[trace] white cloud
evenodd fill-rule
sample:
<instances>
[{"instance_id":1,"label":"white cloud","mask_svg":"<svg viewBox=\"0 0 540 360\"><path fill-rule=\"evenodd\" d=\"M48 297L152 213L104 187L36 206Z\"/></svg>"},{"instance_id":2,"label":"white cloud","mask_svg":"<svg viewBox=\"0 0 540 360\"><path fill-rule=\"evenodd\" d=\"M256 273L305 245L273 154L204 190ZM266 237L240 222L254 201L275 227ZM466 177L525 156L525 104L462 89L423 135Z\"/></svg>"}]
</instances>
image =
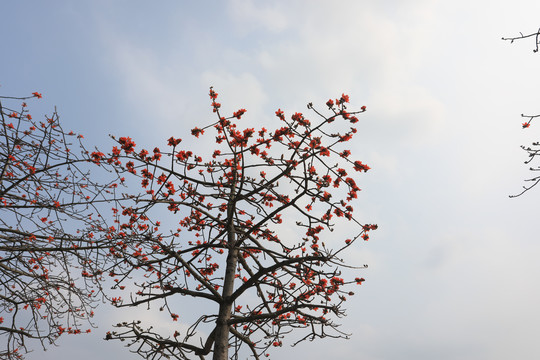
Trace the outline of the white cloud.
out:
<instances>
[{"instance_id":1,"label":"white cloud","mask_svg":"<svg viewBox=\"0 0 540 360\"><path fill-rule=\"evenodd\" d=\"M261 27L265 30L275 33L278 33L284 30L288 27L288 22L286 18L286 12L284 8L272 3L273 7L270 7L268 3L257 2L256 4L251 0L232 0L228 2L228 13L237 31L245 35Z\"/></svg>"},{"instance_id":2,"label":"white cloud","mask_svg":"<svg viewBox=\"0 0 540 360\"><path fill-rule=\"evenodd\" d=\"M115 75L123 88L123 92L116 96L132 109L133 113L142 112L142 116L156 125L162 125L180 120L178 115L187 107L188 99L182 95L186 90L181 88L183 82L191 74L164 62L152 51L136 45L126 39L109 37L107 45L111 60L114 61Z\"/></svg>"}]
</instances>

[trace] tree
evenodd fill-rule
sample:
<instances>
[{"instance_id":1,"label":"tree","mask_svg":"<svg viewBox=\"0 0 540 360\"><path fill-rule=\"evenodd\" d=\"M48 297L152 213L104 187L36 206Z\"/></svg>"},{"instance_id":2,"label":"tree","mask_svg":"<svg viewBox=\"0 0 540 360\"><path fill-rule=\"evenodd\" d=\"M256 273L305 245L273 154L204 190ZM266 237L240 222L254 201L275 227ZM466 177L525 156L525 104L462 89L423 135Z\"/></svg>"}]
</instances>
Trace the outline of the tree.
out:
<instances>
[{"instance_id":1,"label":"tree","mask_svg":"<svg viewBox=\"0 0 540 360\"><path fill-rule=\"evenodd\" d=\"M538 52L540 43L540 28L538 31L525 35L520 32L520 36L512 37L507 38L503 37L502 40L509 41L512 43L517 40L521 40L529 38L535 38L535 47L533 50L534 54ZM528 153L528 160L524 162L528 164L532 162L537 156L540 156L540 142L535 142L528 146L521 145L521 148ZM523 186L523 190L519 193L515 195L511 195L510 197L517 197L522 195L537 185L540 181L540 176L532 176L534 177L524 180L531 183L531 185ZM529 115L521 114L521 117L528 120L521 124L524 129L531 127L530 126L532 121L536 118L540 117L540 114L536 115ZM532 172L540 171L540 166L535 166L529 168Z\"/></svg>"},{"instance_id":2,"label":"tree","mask_svg":"<svg viewBox=\"0 0 540 360\"><path fill-rule=\"evenodd\" d=\"M187 329L161 333L137 320L120 323L105 338L123 340L138 353L148 359L170 358L187 359L197 356L204 360L211 352L213 360L238 359L244 347L256 360L267 354L270 347L282 345L282 338L294 329L301 333L295 343L322 337L349 337L338 326L337 319L344 315L343 303L353 294L349 285L362 283L364 278L349 274L367 266L354 267L344 262L342 255L359 240L369 240L369 231L377 229L377 225L360 223L354 216L352 203L360 190L350 172L366 172L371 168L360 161L351 159L351 151L342 147L356 135L357 115L367 110L348 112L348 95L327 102L327 116L308 104L316 122L297 112L288 119L281 109L275 113L282 125L275 130L238 129L246 110L240 109L227 118L221 116L216 92L211 87L210 96L217 121L202 128L194 128L190 133L198 139L211 131L215 132L216 148L208 151L202 146L188 150L181 147L181 138L169 137L166 152L157 148L136 150L135 142L129 137L113 138L117 143L110 154L96 153L94 161L114 166L126 187L135 179L143 188L115 198L114 226L103 228L100 237L111 241L107 255L113 262L108 271L114 284L108 298L116 307L158 306L169 314L173 323L194 310L179 311L174 299L180 295L200 299L209 308ZM344 222L354 225L340 228L341 239L332 239L328 233ZM123 291L131 292L129 296L118 295Z\"/></svg>"},{"instance_id":3,"label":"tree","mask_svg":"<svg viewBox=\"0 0 540 360\"><path fill-rule=\"evenodd\" d=\"M25 102L32 98L42 98L41 94L35 92L29 97L0 97L0 114L2 122L0 129L0 342L0 359L20 359L27 348L26 339L37 339L44 345L54 342L61 334L74 334L91 331L82 324L92 317L96 291L90 274L99 272L95 265L101 263L94 250L99 247L94 243L92 228L103 228L102 221L94 205L107 196L111 185L102 185L90 179L88 171L93 165L93 157L80 142L83 136L65 132L60 125L56 111L43 121L34 121Z\"/></svg>"}]
</instances>

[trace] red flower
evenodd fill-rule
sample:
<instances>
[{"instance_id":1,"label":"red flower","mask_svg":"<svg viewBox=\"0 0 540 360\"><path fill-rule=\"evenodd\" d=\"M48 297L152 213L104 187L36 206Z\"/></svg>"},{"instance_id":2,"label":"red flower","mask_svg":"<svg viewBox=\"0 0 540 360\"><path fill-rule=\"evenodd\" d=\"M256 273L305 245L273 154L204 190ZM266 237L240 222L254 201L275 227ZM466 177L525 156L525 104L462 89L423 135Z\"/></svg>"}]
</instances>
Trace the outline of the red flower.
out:
<instances>
[{"instance_id":1,"label":"red flower","mask_svg":"<svg viewBox=\"0 0 540 360\"><path fill-rule=\"evenodd\" d=\"M330 156L330 151L326 148L321 146L320 149L320 155L323 156Z\"/></svg>"},{"instance_id":2,"label":"red flower","mask_svg":"<svg viewBox=\"0 0 540 360\"><path fill-rule=\"evenodd\" d=\"M121 148L128 154L134 151L135 144L130 137L120 137L119 140L120 145L121 143Z\"/></svg>"},{"instance_id":3,"label":"red flower","mask_svg":"<svg viewBox=\"0 0 540 360\"><path fill-rule=\"evenodd\" d=\"M180 139L175 139L174 137L170 137L168 140L168 145L171 146L175 146L179 144L182 140Z\"/></svg>"},{"instance_id":4,"label":"red flower","mask_svg":"<svg viewBox=\"0 0 540 360\"><path fill-rule=\"evenodd\" d=\"M180 161L184 161L189 160L187 159L193 155L194 154L190 151L180 151L175 155Z\"/></svg>"},{"instance_id":5,"label":"red flower","mask_svg":"<svg viewBox=\"0 0 540 360\"><path fill-rule=\"evenodd\" d=\"M33 92L32 94L35 96L33 97L42 98L42 94L37 92Z\"/></svg>"},{"instance_id":6,"label":"red flower","mask_svg":"<svg viewBox=\"0 0 540 360\"><path fill-rule=\"evenodd\" d=\"M360 161L355 161L354 164L354 169L357 171L362 171L367 172L370 168L370 167L364 164Z\"/></svg>"},{"instance_id":7,"label":"red flower","mask_svg":"<svg viewBox=\"0 0 540 360\"><path fill-rule=\"evenodd\" d=\"M277 117L278 117L282 120L285 120L284 113L281 109L278 109L275 113Z\"/></svg>"},{"instance_id":8,"label":"red flower","mask_svg":"<svg viewBox=\"0 0 540 360\"><path fill-rule=\"evenodd\" d=\"M334 106L334 101L331 99L327 101L326 104L330 109Z\"/></svg>"},{"instance_id":9,"label":"red flower","mask_svg":"<svg viewBox=\"0 0 540 360\"><path fill-rule=\"evenodd\" d=\"M302 113L298 113L298 112L291 116L292 120L299 123L302 126L309 126L310 124L309 120L305 119Z\"/></svg>"},{"instance_id":10,"label":"red flower","mask_svg":"<svg viewBox=\"0 0 540 360\"><path fill-rule=\"evenodd\" d=\"M242 115L246 112L246 109L241 109L233 113L233 117L237 117L235 118L240 119Z\"/></svg>"},{"instance_id":11,"label":"red flower","mask_svg":"<svg viewBox=\"0 0 540 360\"><path fill-rule=\"evenodd\" d=\"M216 103L214 100L211 105L212 105L213 109L213 112L217 112L220 107L221 107L221 104L220 103Z\"/></svg>"},{"instance_id":12,"label":"red flower","mask_svg":"<svg viewBox=\"0 0 540 360\"><path fill-rule=\"evenodd\" d=\"M355 278L356 283L359 285L360 285L366 280L363 278Z\"/></svg>"},{"instance_id":13,"label":"red flower","mask_svg":"<svg viewBox=\"0 0 540 360\"><path fill-rule=\"evenodd\" d=\"M160 160L161 156L160 149L156 147L157 148L154 148L153 152L154 154L152 159L158 161L156 160Z\"/></svg>"},{"instance_id":14,"label":"red flower","mask_svg":"<svg viewBox=\"0 0 540 360\"><path fill-rule=\"evenodd\" d=\"M522 124L523 129L524 128L526 128L530 127L530 123L526 122Z\"/></svg>"},{"instance_id":15,"label":"red flower","mask_svg":"<svg viewBox=\"0 0 540 360\"><path fill-rule=\"evenodd\" d=\"M198 138L200 136L198 135L204 134L204 130L202 129L200 129L196 127L195 128L191 130L192 135L193 135Z\"/></svg>"},{"instance_id":16,"label":"red flower","mask_svg":"<svg viewBox=\"0 0 540 360\"><path fill-rule=\"evenodd\" d=\"M140 157L144 159L148 154L148 151L144 149L140 151L139 156Z\"/></svg>"},{"instance_id":17,"label":"red flower","mask_svg":"<svg viewBox=\"0 0 540 360\"><path fill-rule=\"evenodd\" d=\"M101 152L92 152L91 155L92 161L97 164L99 164L99 163L105 155Z\"/></svg>"}]
</instances>

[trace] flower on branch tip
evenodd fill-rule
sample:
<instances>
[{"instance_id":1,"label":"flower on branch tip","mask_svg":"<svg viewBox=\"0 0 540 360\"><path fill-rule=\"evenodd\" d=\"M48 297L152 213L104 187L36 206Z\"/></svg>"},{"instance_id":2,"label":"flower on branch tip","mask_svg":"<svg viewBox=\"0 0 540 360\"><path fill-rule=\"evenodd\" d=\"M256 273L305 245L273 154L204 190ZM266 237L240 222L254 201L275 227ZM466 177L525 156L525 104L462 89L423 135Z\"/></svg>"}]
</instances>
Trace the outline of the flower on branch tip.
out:
<instances>
[{"instance_id":1,"label":"flower on branch tip","mask_svg":"<svg viewBox=\"0 0 540 360\"><path fill-rule=\"evenodd\" d=\"M101 152L92 152L91 155L92 161L97 164L99 164L99 163L105 155Z\"/></svg>"},{"instance_id":2,"label":"flower on branch tip","mask_svg":"<svg viewBox=\"0 0 540 360\"><path fill-rule=\"evenodd\" d=\"M523 129L524 128L526 128L530 127L530 123L528 122L526 122L522 124Z\"/></svg>"},{"instance_id":3,"label":"flower on branch tip","mask_svg":"<svg viewBox=\"0 0 540 360\"><path fill-rule=\"evenodd\" d=\"M342 104L345 103L349 103L349 96L344 94L343 93L340 99L340 103Z\"/></svg>"},{"instance_id":4,"label":"flower on branch tip","mask_svg":"<svg viewBox=\"0 0 540 360\"><path fill-rule=\"evenodd\" d=\"M329 108L330 110L334 105L334 101L331 99L329 99L326 103L326 104Z\"/></svg>"},{"instance_id":5,"label":"flower on branch tip","mask_svg":"<svg viewBox=\"0 0 540 360\"><path fill-rule=\"evenodd\" d=\"M233 113L233 117L237 117L235 118L240 119L243 114L248 110L245 109L241 109Z\"/></svg>"},{"instance_id":6,"label":"flower on branch tip","mask_svg":"<svg viewBox=\"0 0 540 360\"><path fill-rule=\"evenodd\" d=\"M168 140L168 145L171 146L176 146L183 140L181 139L175 139L174 137L170 137Z\"/></svg>"},{"instance_id":7,"label":"flower on branch tip","mask_svg":"<svg viewBox=\"0 0 540 360\"><path fill-rule=\"evenodd\" d=\"M310 121L304 118L303 114L298 112L294 114L291 117L292 120L299 123L300 125L305 127L310 125Z\"/></svg>"},{"instance_id":8,"label":"flower on branch tip","mask_svg":"<svg viewBox=\"0 0 540 360\"><path fill-rule=\"evenodd\" d=\"M139 153L139 157L143 159L145 159L147 157L148 153L148 151L144 149L142 149Z\"/></svg>"},{"instance_id":9,"label":"flower on branch tip","mask_svg":"<svg viewBox=\"0 0 540 360\"><path fill-rule=\"evenodd\" d=\"M325 201L329 201L329 199L330 199L332 195L326 191L324 191L322 198Z\"/></svg>"},{"instance_id":10,"label":"flower on branch tip","mask_svg":"<svg viewBox=\"0 0 540 360\"><path fill-rule=\"evenodd\" d=\"M198 135L204 134L204 130L202 129L200 129L196 127L195 128L191 130L192 135L193 135L198 138L200 136Z\"/></svg>"},{"instance_id":11,"label":"flower on branch tip","mask_svg":"<svg viewBox=\"0 0 540 360\"><path fill-rule=\"evenodd\" d=\"M360 161L355 161L354 164L354 169L357 171L362 171L367 172L370 168L370 167L364 164Z\"/></svg>"},{"instance_id":12,"label":"flower on branch tip","mask_svg":"<svg viewBox=\"0 0 540 360\"><path fill-rule=\"evenodd\" d=\"M361 109L362 111L366 111L366 106L362 106Z\"/></svg>"},{"instance_id":13,"label":"flower on branch tip","mask_svg":"<svg viewBox=\"0 0 540 360\"><path fill-rule=\"evenodd\" d=\"M363 230L367 232L368 231L372 230L376 230L378 229L378 225L376 224L365 224L367 225L363 225Z\"/></svg>"},{"instance_id":14,"label":"flower on branch tip","mask_svg":"<svg viewBox=\"0 0 540 360\"><path fill-rule=\"evenodd\" d=\"M284 121L285 119L284 112L280 109L278 109L275 113L277 117L278 117L282 120Z\"/></svg>"},{"instance_id":15,"label":"flower on branch tip","mask_svg":"<svg viewBox=\"0 0 540 360\"><path fill-rule=\"evenodd\" d=\"M175 157L181 161L186 161L194 154L190 151L180 151L174 156L177 156Z\"/></svg>"},{"instance_id":16,"label":"flower on branch tip","mask_svg":"<svg viewBox=\"0 0 540 360\"><path fill-rule=\"evenodd\" d=\"M34 92L31 94L35 96L33 97L42 98L42 94L37 92Z\"/></svg>"},{"instance_id":17,"label":"flower on branch tip","mask_svg":"<svg viewBox=\"0 0 540 360\"><path fill-rule=\"evenodd\" d=\"M136 144L134 143L130 137L120 137L119 140L120 145L121 143L121 148L128 154L132 153Z\"/></svg>"},{"instance_id":18,"label":"flower on branch tip","mask_svg":"<svg viewBox=\"0 0 540 360\"><path fill-rule=\"evenodd\" d=\"M161 156L161 154L160 149L156 147L153 151L154 155L153 155L152 159L158 161L156 160L160 160Z\"/></svg>"}]
</instances>

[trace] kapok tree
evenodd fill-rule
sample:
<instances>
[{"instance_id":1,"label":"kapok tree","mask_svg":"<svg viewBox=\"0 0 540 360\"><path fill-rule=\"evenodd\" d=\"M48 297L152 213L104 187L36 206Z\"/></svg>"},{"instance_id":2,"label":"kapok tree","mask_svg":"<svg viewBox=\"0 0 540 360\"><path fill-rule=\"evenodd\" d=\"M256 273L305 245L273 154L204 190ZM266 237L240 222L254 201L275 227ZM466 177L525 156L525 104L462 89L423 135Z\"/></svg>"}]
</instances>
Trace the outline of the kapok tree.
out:
<instances>
[{"instance_id":1,"label":"kapok tree","mask_svg":"<svg viewBox=\"0 0 540 360\"><path fill-rule=\"evenodd\" d=\"M184 332L179 327L169 333L160 333L138 320L120 323L115 330L107 333L106 339L126 340L133 350L148 359L167 358L186 359L211 357L215 360L237 359L244 347L256 359L268 354L268 348L282 345L283 336L298 328L299 337L294 342L322 337L348 337L338 327L336 320L344 315L343 303L353 294L349 285L363 283L363 277L342 272L358 270L340 257L359 240L368 240L370 230L376 229L377 225L364 224L355 218L352 204L360 190L352 174L369 171L369 166L351 158L351 151L343 147L356 135L357 115L367 108L352 112L347 109L348 95L327 102L327 112L321 112L308 104L315 121L298 112L288 118L282 110L275 111L280 125L276 130L239 128L246 110L240 109L228 117L221 116L217 93L211 88L212 109L218 115L215 123L190 131L197 138L203 138L205 133L215 132L215 147L205 155L204 148L181 149L182 139L169 137L166 151L138 149L130 137L115 138L118 144L109 156L103 156L100 161L114 165L121 176L138 178L143 190L123 195L114 209L116 226L105 229L105 237L113 241L108 255L116 261L116 266L109 271L119 292L133 290L128 297L112 293L109 298L116 307L158 306L169 313L172 321L181 321L196 310L202 311L200 317ZM184 296L200 299L201 309L182 309L182 303L172 300ZM349 224L339 229L339 238L330 236L337 224Z\"/></svg>"},{"instance_id":2,"label":"kapok tree","mask_svg":"<svg viewBox=\"0 0 540 360\"><path fill-rule=\"evenodd\" d=\"M94 265L99 262L93 256L96 245L93 240L92 227L103 228L103 223L93 205L110 191L109 185L101 185L91 180L87 174L90 167L98 168L92 163L95 156L86 151L80 142L81 135L64 131L60 125L56 112L42 121L34 121L25 102L32 98L42 98L36 91L31 97L0 97L0 114L2 122L0 128L0 359L19 359L27 349L27 339L36 339L44 345L55 341L61 334L89 332L89 324L81 321L91 318L95 292L93 288L91 275L99 271Z\"/></svg>"},{"instance_id":3,"label":"kapok tree","mask_svg":"<svg viewBox=\"0 0 540 360\"><path fill-rule=\"evenodd\" d=\"M538 31L527 34L524 35L521 31L519 36L505 38L504 36L501 40L509 41L512 43L517 40L521 40L531 38L535 38L535 46L532 52L536 53L539 51L540 39L540 29L536 30ZM540 142L535 142L528 146L521 145L521 148L526 151L528 155L528 159L525 164L531 163L536 157L540 155ZM511 195L510 197L515 197L519 196L523 194L535 186L540 182L540 176L534 176L524 181L531 183L531 185L523 186L523 190L519 193L515 195ZM530 127L532 121L536 118L540 117L540 114L536 115L531 115L521 114L521 117L527 119L522 125L523 128L526 129ZM540 165L532 166L531 165L530 170L534 172L540 171Z\"/></svg>"}]
</instances>

